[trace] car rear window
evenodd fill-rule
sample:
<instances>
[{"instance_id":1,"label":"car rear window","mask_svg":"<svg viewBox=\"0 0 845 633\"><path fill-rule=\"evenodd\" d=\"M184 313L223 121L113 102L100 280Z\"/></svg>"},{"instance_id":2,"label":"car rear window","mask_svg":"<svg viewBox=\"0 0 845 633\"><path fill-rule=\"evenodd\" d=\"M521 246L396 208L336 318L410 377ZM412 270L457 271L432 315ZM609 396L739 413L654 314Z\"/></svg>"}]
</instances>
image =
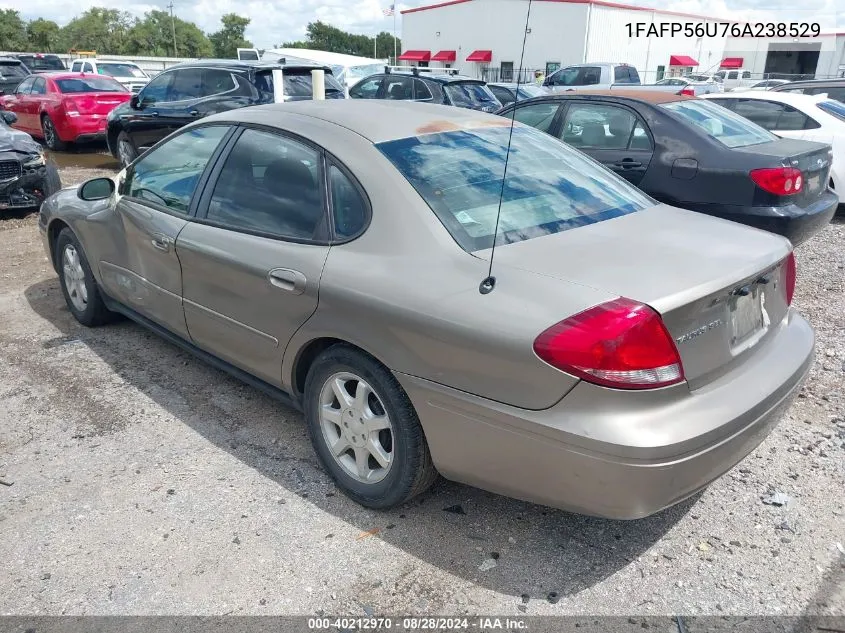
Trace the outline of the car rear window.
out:
<instances>
[{"instance_id":1,"label":"car rear window","mask_svg":"<svg viewBox=\"0 0 845 633\"><path fill-rule=\"evenodd\" d=\"M105 77L87 76L83 78L56 79L56 83L60 91L65 94L99 92L127 92L126 88L121 84L115 80Z\"/></svg>"},{"instance_id":2,"label":"car rear window","mask_svg":"<svg viewBox=\"0 0 845 633\"><path fill-rule=\"evenodd\" d=\"M702 100L685 100L661 104L660 107L673 113L684 122L691 124L729 148L744 147L778 140L776 136L758 125L722 106Z\"/></svg>"},{"instance_id":3,"label":"car rear window","mask_svg":"<svg viewBox=\"0 0 845 633\"><path fill-rule=\"evenodd\" d=\"M16 78L29 76L29 74L22 63L4 63L0 62L0 77L5 78Z\"/></svg>"},{"instance_id":4,"label":"car rear window","mask_svg":"<svg viewBox=\"0 0 845 633\"><path fill-rule=\"evenodd\" d=\"M97 65L97 69L98 73L108 75L114 77L123 77L146 78L145 73L138 67L132 64L122 63L107 63L99 62Z\"/></svg>"},{"instance_id":5,"label":"car rear window","mask_svg":"<svg viewBox=\"0 0 845 633\"><path fill-rule=\"evenodd\" d=\"M522 126L514 127L506 176L503 184L504 168L510 126L505 125L436 133L380 143L377 147L414 187L462 248L470 252L492 247L494 233L498 244L517 242L560 232L628 214L655 205L650 198L582 153L535 129ZM497 232L496 227L500 196L502 201Z\"/></svg>"},{"instance_id":6,"label":"car rear window","mask_svg":"<svg viewBox=\"0 0 845 633\"><path fill-rule=\"evenodd\" d=\"M842 102L831 100L825 100L816 104L818 108L840 120L845 121L845 106Z\"/></svg>"},{"instance_id":7,"label":"car rear window","mask_svg":"<svg viewBox=\"0 0 845 633\"><path fill-rule=\"evenodd\" d=\"M36 71L65 70L65 67L60 58L54 55L39 56L29 55L26 56L22 55L17 57L31 70Z\"/></svg>"},{"instance_id":8,"label":"car rear window","mask_svg":"<svg viewBox=\"0 0 845 633\"><path fill-rule=\"evenodd\" d=\"M446 84L445 91L449 97L453 105L461 107L475 108L500 105L498 101L489 89L483 83L461 82Z\"/></svg>"}]
</instances>

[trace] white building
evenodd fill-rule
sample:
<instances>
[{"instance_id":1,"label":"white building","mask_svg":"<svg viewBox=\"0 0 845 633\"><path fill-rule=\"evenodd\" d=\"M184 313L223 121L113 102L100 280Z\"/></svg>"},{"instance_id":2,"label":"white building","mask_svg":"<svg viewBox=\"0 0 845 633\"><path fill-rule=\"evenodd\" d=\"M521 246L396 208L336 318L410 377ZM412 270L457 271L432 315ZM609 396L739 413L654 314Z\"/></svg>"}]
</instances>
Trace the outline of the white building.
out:
<instances>
[{"instance_id":1,"label":"white building","mask_svg":"<svg viewBox=\"0 0 845 633\"><path fill-rule=\"evenodd\" d=\"M589 62L626 62L638 68L643 82L654 81L661 77L688 71L711 72L719 69L726 57L743 60L754 73L774 72L785 73L797 67L809 68L814 53L801 53L801 65L784 53L777 63L768 61L770 46L780 47L799 46L787 37L779 40L728 37L722 32L727 18L715 18L633 6L599 0L536 0L531 3L522 66L528 76L538 69L548 73L561 66ZM452 0L403 11L402 43L404 48L399 60L409 64L457 68L461 74L492 80L507 80L520 65L528 0ZM843 63L844 32L810 40L802 39L801 46L819 48L811 74L835 76ZM696 32L708 34L716 36L695 37ZM684 33L691 28L691 38ZM766 71L767 65L778 69ZM806 71L792 70L793 75Z\"/></svg>"}]
</instances>

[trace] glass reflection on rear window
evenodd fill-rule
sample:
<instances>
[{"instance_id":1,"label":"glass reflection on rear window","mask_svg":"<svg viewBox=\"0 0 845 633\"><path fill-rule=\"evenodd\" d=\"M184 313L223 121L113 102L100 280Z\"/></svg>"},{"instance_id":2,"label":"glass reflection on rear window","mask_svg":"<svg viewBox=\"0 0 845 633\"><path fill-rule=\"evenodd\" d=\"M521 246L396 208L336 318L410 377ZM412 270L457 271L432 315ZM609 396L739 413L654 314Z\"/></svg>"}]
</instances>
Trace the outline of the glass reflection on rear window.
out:
<instances>
[{"instance_id":1,"label":"glass reflection on rear window","mask_svg":"<svg viewBox=\"0 0 845 633\"><path fill-rule=\"evenodd\" d=\"M503 192L497 240L497 244L512 243L567 230L628 214L655 205L652 200L625 181L579 152L535 129L521 126L514 128L504 187L502 187L509 126L497 126L430 134L381 143L377 147L411 183L460 245L469 252L492 247L500 196Z\"/></svg>"},{"instance_id":2,"label":"glass reflection on rear window","mask_svg":"<svg viewBox=\"0 0 845 633\"><path fill-rule=\"evenodd\" d=\"M661 104L660 107L674 113L684 121L702 130L710 136L729 148L742 147L775 141L778 137L744 117L722 106L702 100L685 100Z\"/></svg>"}]
</instances>

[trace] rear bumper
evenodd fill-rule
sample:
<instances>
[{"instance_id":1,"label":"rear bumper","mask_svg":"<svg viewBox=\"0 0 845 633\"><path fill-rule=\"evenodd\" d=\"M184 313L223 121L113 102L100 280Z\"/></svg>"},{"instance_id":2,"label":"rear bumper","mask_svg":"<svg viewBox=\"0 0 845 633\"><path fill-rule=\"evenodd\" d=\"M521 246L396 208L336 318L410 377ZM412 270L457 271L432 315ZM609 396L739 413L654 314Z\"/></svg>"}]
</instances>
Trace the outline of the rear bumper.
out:
<instances>
[{"instance_id":1,"label":"rear bumper","mask_svg":"<svg viewBox=\"0 0 845 633\"><path fill-rule=\"evenodd\" d=\"M794 204L781 207L761 207L730 205L693 205L677 204L683 207L718 217L738 222L788 237L794 246L804 242L828 224L835 213L840 200L834 192L827 190L820 198L805 208Z\"/></svg>"},{"instance_id":2,"label":"rear bumper","mask_svg":"<svg viewBox=\"0 0 845 633\"><path fill-rule=\"evenodd\" d=\"M83 116L77 117L66 117L64 123L63 129L59 130L61 139L68 142L87 142L106 139L106 115L101 115L96 117Z\"/></svg>"},{"instance_id":3,"label":"rear bumper","mask_svg":"<svg viewBox=\"0 0 845 633\"><path fill-rule=\"evenodd\" d=\"M508 496L581 513L616 519L633 519L648 516L693 495L738 463L770 433L798 390L813 360L814 333L807 322L792 309L777 333L754 356L723 377L692 392L686 384L649 392L631 392L607 389L581 382L553 407L538 411L520 409L471 395L419 378L397 373L419 416L436 466L444 477Z\"/></svg>"}]
</instances>

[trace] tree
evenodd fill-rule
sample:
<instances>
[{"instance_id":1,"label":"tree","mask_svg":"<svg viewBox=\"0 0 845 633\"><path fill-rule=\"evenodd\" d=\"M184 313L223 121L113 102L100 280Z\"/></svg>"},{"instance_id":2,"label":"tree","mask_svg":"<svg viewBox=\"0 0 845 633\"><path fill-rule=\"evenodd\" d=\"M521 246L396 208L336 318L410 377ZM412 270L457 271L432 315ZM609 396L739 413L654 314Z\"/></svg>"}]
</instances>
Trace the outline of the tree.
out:
<instances>
[{"instance_id":1,"label":"tree","mask_svg":"<svg viewBox=\"0 0 845 633\"><path fill-rule=\"evenodd\" d=\"M123 54L127 52L133 52L128 47L128 33L136 22L128 12L99 7L93 7L67 24L61 31L63 44L66 49L89 50L94 50L101 54Z\"/></svg>"},{"instance_id":2,"label":"tree","mask_svg":"<svg viewBox=\"0 0 845 633\"><path fill-rule=\"evenodd\" d=\"M174 55L173 36L173 29L175 25L177 53L180 57L209 57L213 55L213 47L207 36L194 24L174 16L172 24L170 14L164 11L153 10L144 14L143 19L136 22L127 35L126 53L132 54L165 57Z\"/></svg>"},{"instance_id":3,"label":"tree","mask_svg":"<svg viewBox=\"0 0 845 633\"><path fill-rule=\"evenodd\" d=\"M304 48L369 57L374 56L374 38L365 35L353 34L319 21L307 24L306 33L306 40L284 43L285 48ZM375 37L376 51L379 58L389 57L393 55L394 46L392 33L382 32ZM401 48L398 38L397 40L397 49Z\"/></svg>"},{"instance_id":4,"label":"tree","mask_svg":"<svg viewBox=\"0 0 845 633\"><path fill-rule=\"evenodd\" d=\"M394 36L390 33L382 31L376 37L376 57L380 59L394 56ZM396 39L395 48L397 55L402 53L401 39L397 37Z\"/></svg>"},{"instance_id":5,"label":"tree","mask_svg":"<svg viewBox=\"0 0 845 633\"><path fill-rule=\"evenodd\" d=\"M26 26L17 10L9 9L0 9L0 50L19 52L27 51L28 45Z\"/></svg>"},{"instance_id":6,"label":"tree","mask_svg":"<svg viewBox=\"0 0 845 633\"><path fill-rule=\"evenodd\" d=\"M234 13L230 13L222 16L221 20L222 28L209 36L214 51L214 55L219 58L237 58L237 48L249 48L253 47L252 43L245 39L245 31L250 22L249 18L241 17Z\"/></svg>"},{"instance_id":7,"label":"tree","mask_svg":"<svg viewBox=\"0 0 845 633\"><path fill-rule=\"evenodd\" d=\"M30 22L26 28L29 47L33 51L50 53L61 52L59 44L60 42L60 28L54 21L39 18Z\"/></svg>"}]
</instances>

